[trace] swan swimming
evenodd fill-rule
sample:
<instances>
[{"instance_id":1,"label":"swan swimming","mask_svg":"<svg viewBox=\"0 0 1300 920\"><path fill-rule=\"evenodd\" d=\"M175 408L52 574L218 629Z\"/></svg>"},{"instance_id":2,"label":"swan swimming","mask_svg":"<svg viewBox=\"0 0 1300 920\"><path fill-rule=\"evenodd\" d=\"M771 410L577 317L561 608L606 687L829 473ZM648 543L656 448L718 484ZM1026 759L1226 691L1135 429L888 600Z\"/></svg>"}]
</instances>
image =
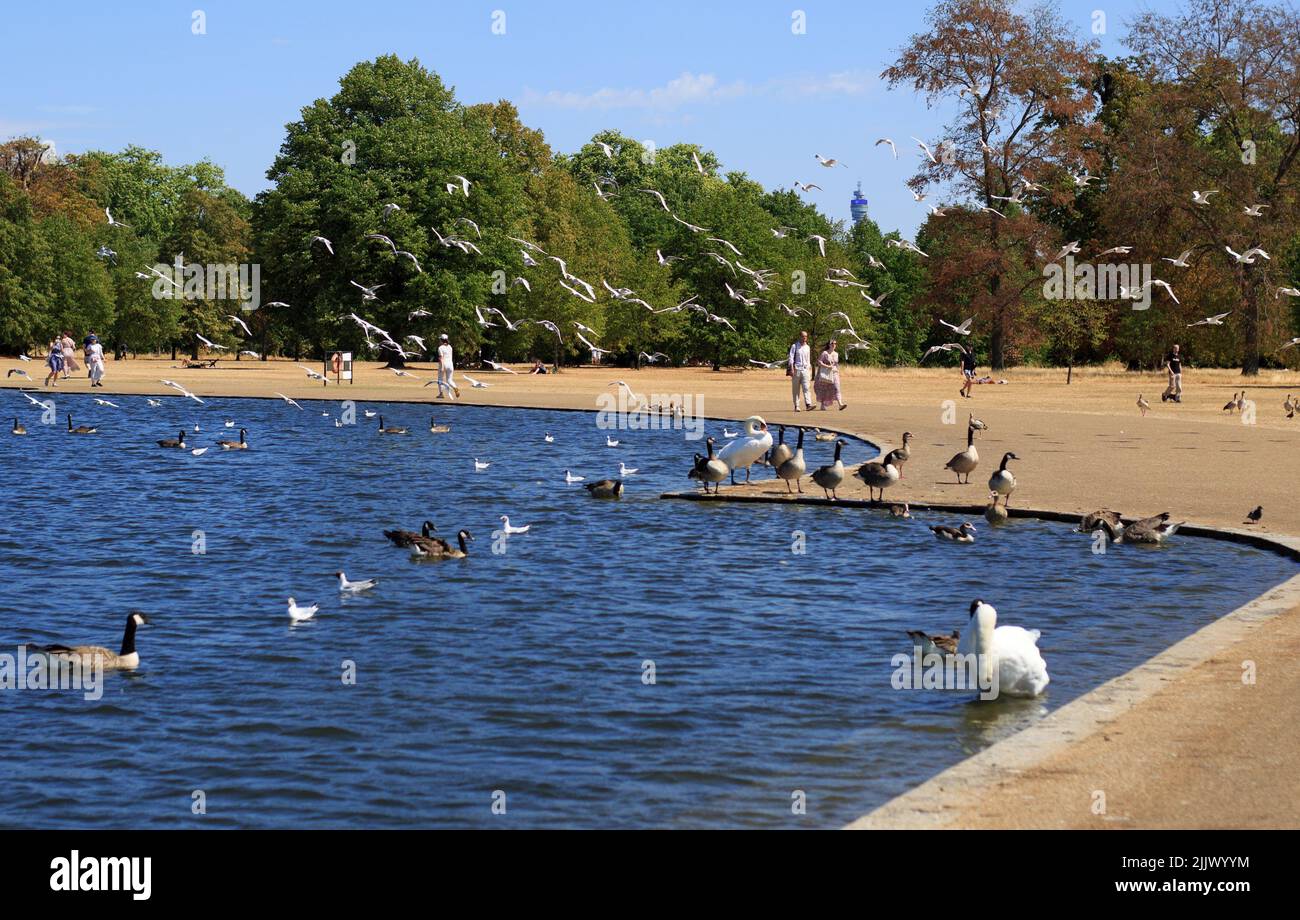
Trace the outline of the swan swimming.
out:
<instances>
[{"instance_id":1,"label":"swan swimming","mask_svg":"<svg viewBox=\"0 0 1300 920\"><path fill-rule=\"evenodd\" d=\"M996 609L979 598L970 604L970 628L961 636L958 648L959 655L978 655L979 687L997 689L993 696L1034 697L1042 693L1050 681L1045 662L1036 644L1041 634L1038 630L1028 630L1017 626L997 625Z\"/></svg>"}]
</instances>

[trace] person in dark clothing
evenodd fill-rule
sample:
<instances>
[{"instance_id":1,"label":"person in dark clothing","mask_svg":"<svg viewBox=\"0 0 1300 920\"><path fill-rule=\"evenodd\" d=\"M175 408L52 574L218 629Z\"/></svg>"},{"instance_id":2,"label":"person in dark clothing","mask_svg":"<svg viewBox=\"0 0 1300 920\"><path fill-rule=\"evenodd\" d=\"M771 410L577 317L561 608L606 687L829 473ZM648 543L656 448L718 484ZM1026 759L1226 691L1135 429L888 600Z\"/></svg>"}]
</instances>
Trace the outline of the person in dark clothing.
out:
<instances>
[{"instance_id":1,"label":"person in dark clothing","mask_svg":"<svg viewBox=\"0 0 1300 920\"><path fill-rule=\"evenodd\" d=\"M962 352L961 363L963 378L963 384L959 394L966 398L972 398L971 392L975 379L976 363L975 354L972 346L962 343Z\"/></svg>"},{"instance_id":2,"label":"person in dark clothing","mask_svg":"<svg viewBox=\"0 0 1300 920\"><path fill-rule=\"evenodd\" d=\"M1173 344L1169 353L1165 359L1165 368L1168 374L1168 386L1161 396L1162 402L1171 400L1180 404L1182 391L1181 380L1182 373L1180 348L1179 344Z\"/></svg>"}]
</instances>

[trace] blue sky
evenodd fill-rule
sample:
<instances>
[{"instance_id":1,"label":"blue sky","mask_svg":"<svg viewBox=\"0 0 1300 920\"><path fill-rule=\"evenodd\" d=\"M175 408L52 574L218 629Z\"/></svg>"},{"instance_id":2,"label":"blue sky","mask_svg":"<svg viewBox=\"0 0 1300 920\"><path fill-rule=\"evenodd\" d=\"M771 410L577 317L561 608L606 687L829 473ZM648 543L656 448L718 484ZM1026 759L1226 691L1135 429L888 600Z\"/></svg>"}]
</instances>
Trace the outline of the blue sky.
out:
<instances>
[{"instance_id":1,"label":"blue sky","mask_svg":"<svg viewBox=\"0 0 1300 920\"><path fill-rule=\"evenodd\" d=\"M6 55L0 59L0 139L29 132L54 141L59 153L121 148L132 142L161 151L170 164L209 158L225 169L230 183L251 196L266 187L265 173L283 137L283 128L312 99L334 95L338 80L355 62L385 53L418 58L451 85L462 102L514 100L527 124L541 129L554 149L571 152L601 129L612 128L661 146L689 140L717 152L726 169L741 169L768 187L815 181L826 189L809 195L831 217L846 218L853 187L859 180L881 227L912 233L926 214L902 186L914 165L908 135L936 138L944 119L909 91L888 91L878 77L910 35L924 28L925 4L913 2L675 2L507 0L447 3L434 0L316 0L192 0L128 3L23 3L6 9ZM1169 0L1062 0L1060 11L1089 38L1095 9L1107 14L1102 52L1121 54L1124 25L1141 7L1169 8ZM899 141L902 160L871 144L882 134ZM850 168L830 170L817 166L813 154L839 158ZM806 13L806 34L792 34L792 11ZM196 8L206 14L206 35L191 31ZM505 35L491 31L496 10L505 12Z\"/></svg>"}]
</instances>

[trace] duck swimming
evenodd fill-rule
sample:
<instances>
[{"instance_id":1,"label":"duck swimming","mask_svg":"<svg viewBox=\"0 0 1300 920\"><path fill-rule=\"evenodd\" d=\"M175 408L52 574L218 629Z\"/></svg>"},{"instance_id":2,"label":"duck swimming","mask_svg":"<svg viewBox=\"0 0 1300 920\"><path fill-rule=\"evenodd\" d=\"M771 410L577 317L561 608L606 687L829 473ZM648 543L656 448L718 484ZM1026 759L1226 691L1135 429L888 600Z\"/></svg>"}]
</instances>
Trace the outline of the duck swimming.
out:
<instances>
[{"instance_id":1,"label":"duck swimming","mask_svg":"<svg viewBox=\"0 0 1300 920\"><path fill-rule=\"evenodd\" d=\"M937 539L966 544L975 542L975 526L968 522L963 522L958 529L942 525L931 525L930 529Z\"/></svg>"}]
</instances>

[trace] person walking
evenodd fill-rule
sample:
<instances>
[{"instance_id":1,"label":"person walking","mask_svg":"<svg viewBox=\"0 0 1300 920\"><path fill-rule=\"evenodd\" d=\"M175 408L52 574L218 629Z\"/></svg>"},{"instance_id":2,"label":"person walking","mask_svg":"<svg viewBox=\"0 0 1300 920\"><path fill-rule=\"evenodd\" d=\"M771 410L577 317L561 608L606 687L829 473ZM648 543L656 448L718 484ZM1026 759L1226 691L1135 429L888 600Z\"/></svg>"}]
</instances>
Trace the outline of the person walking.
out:
<instances>
[{"instance_id":1,"label":"person walking","mask_svg":"<svg viewBox=\"0 0 1300 920\"><path fill-rule=\"evenodd\" d=\"M87 348L89 375L92 387L103 387L102 379L105 370L103 349L96 336Z\"/></svg>"},{"instance_id":2,"label":"person walking","mask_svg":"<svg viewBox=\"0 0 1300 920\"><path fill-rule=\"evenodd\" d=\"M444 392L450 392L452 398L458 398L459 390L454 381L454 357L448 334L440 334L440 343L437 350L438 360L438 398L443 398Z\"/></svg>"},{"instance_id":3,"label":"person walking","mask_svg":"<svg viewBox=\"0 0 1300 920\"><path fill-rule=\"evenodd\" d=\"M1161 397L1162 402L1171 400L1177 403L1181 403L1182 388L1181 383L1182 370L1181 363L1180 344L1173 344L1170 352L1166 355L1164 367L1168 375L1168 385Z\"/></svg>"},{"instance_id":4,"label":"person walking","mask_svg":"<svg viewBox=\"0 0 1300 920\"><path fill-rule=\"evenodd\" d=\"M45 386L57 387L57 381L64 366L63 352L60 339L56 334L49 344L46 362L49 370L44 381Z\"/></svg>"},{"instance_id":5,"label":"person walking","mask_svg":"<svg viewBox=\"0 0 1300 920\"><path fill-rule=\"evenodd\" d=\"M971 391L974 384L977 365L973 346L962 343L961 348L962 352L961 363L963 382L960 395L966 398L972 398Z\"/></svg>"},{"instance_id":6,"label":"person walking","mask_svg":"<svg viewBox=\"0 0 1300 920\"><path fill-rule=\"evenodd\" d=\"M810 411L814 408L810 391L811 357L808 342L809 336L806 331L801 331L798 337L792 344L788 355L787 368L787 376L791 377L794 411L800 411L801 397L805 408Z\"/></svg>"},{"instance_id":7,"label":"person walking","mask_svg":"<svg viewBox=\"0 0 1300 920\"><path fill-rule=\"evenodd\" d=\"M839 359L836 338L830 338L819 356L817 372L814 388L820 407L824 411L833 403L838 404L840 411L848 407L841 398L840 377L838 369Z\"/></svg>"},{"instance_id":8,"label":"person walking","mask_svg":"<svg viewBox=\"0 0 1300 920\"><path fill-rule=\"evenodd\" d=\"M80 367L75 358L75 344L70 331L65 331L60 343L63 355L64 369L64 378L67 379L71 373L80 371Z\"/></svg>"}]
</instances>

